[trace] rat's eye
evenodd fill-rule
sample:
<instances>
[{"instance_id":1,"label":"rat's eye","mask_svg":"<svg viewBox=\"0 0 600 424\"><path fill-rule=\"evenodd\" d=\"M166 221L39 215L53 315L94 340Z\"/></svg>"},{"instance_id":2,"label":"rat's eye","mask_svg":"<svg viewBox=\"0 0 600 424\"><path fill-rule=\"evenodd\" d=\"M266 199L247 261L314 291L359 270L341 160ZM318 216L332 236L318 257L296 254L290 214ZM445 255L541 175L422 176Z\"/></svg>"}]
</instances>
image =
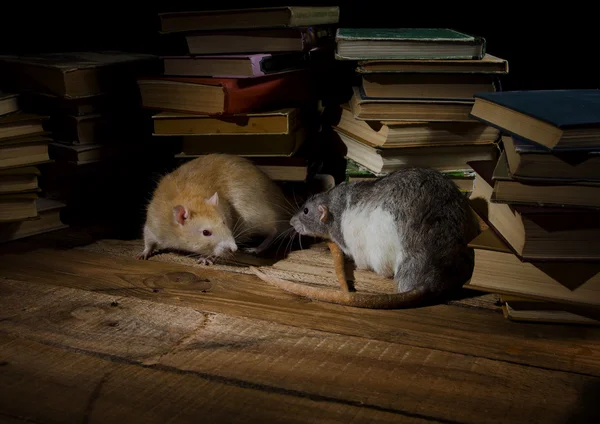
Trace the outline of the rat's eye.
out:
<instances>
[{"instance_id":1,"label":"rat's eye","mask_svg":"<svg viewBox=\"0 0 600 424\"><path fill-rule=\"evenodd\" d=\"M203 230L202 234L205 236L207 236L207 237L212 235L211 231L207 230Z\"/></svg>"},{"instance_id":2,"label":"rat's eye","mask_svg":"<svg viewBox=\"0 0 600 424\"><path fill-rule=\"evenodd\" d=\"M304 208L303 212L305 213L303 214L308 214L309 211L308 208Z\"/></svg>"}]
</instances>

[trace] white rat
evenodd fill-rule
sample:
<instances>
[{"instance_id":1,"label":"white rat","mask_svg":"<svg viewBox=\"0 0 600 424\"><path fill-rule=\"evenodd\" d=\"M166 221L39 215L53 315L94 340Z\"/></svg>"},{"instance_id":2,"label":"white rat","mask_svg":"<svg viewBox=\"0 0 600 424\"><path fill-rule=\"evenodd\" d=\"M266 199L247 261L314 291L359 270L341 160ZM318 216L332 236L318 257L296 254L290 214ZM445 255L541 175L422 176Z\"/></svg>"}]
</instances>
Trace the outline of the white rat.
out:
<instances>
[{"instance_id":1,"label":"white rat","mask_svg":"<svg viewBox=\"0 0 600 424\"><path fill-rule=\"evenodd\" d=\"M258 234L266 237L257 248L246 249L247 252L259 254L265 250L282 230L289 227L289 217L287 201L278 186L249 160L235 155L210 154L189 161L161 179L147 208L147 215L143 233L145 248L137 259L148 259L156 249L171 249L185 251L200 255L199 263L210 265L216 258L233 254L237 249L240 242Z\"/></svg>"},{"instance_id":2,"label":"white rat","mask_svg":"<svg viewBox=\"0 0 600 424\"><path fill-rule=\"evenodd\" d=\"M474 252L467 244L479 233L479 224L469 205L468 200L451 180L435 170L423 168L405 168L373 181L344 182L325 192L311 196L289 222L299 234L325 238L335 243L347 257L353 260L357 268L371 270L382 276L395 279L399 293L388 300L394 307L415 305L429 298L440 295L467 282L471 275L474 264ZM314 297L341 303L348 302L348 293L327 291ZM365 305L369 306L369 296L363 296Z\"/></svg>"}]
</instances>

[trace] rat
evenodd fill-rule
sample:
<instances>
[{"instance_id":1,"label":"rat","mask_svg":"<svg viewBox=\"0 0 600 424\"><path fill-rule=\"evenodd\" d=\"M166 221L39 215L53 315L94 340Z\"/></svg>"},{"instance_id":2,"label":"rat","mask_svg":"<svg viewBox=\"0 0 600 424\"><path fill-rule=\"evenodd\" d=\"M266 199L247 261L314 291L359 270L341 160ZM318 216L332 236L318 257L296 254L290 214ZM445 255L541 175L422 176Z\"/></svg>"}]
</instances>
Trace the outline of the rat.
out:
<instances>
[{"instance_id":1,"label":"rat","mask_svg":"<svg viewBox=\"0 0 600 424\"><path fill-rule=\"evenodd\" d=\"M143 234L145 247L137 259L148 259L156 249L170 249L190 252L200 256L198 263L211 266L216 258L233 255L240 243L254 236L265 236L258 247L244 249L248 253L261 254L285 228L289 228L290 211L283 193L277 184L248 159L239 156L226 154L209 154L193 159L161 178L148 205Z\"/></svg>"},{"instance_id":2,"label":"rat","mask_svg":"<svg viewBox=\"0 0 600 424\"><path fill-rule=\"evenodd\" d=\"M451 180L438 171L428 168L411 167L400 169L377 179L341 183L327 191L311 196L289 222L298 234L326 239L335 244L348 259L353 260L356 268L374 271L378 275L394 279L398 291L392 302L397 306L413 306L440 295L467 282L472 273L474 265L474 250L467 245L479 232L479 225L466 197ZM344 282L339 282L343 290L326 294L330 300L342 303L347 302L348 293L344 293ZM340 276L343 265L336 262L336 273Z\"/></svg>"}]
</instances>

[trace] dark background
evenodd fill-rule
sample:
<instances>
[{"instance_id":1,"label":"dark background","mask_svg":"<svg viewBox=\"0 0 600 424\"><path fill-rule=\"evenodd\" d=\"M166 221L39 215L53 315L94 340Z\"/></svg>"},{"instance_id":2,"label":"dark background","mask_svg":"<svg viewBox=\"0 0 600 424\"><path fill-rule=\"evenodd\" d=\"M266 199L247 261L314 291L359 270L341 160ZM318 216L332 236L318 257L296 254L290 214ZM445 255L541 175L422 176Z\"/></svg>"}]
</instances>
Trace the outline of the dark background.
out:
<instances>
[{"instance_id":1,"label":"dark background","mask_svg":"<svg viewBox=\"0 0 600 424\"><path fill-rule=\"evenodd\" d=\"M353 27L446 27L485 37L489 53L509 60L510 72L502 81L505 89L597 88L598 63L594 56L598 40L596 14L591 3L556 3L557 8L548 2L485 2L418 2L369 0L338 2L316 1L263 1L233 2L171 1L160 4L108 1L102 2L94 1L38 3L27 1L2 6L0 30L0 53L31 53L49 51L108 49L160 53L162 39L158 32L157 13L171 11L255 7L278 5L337 5L341 7L340 26Z\"/></svg>"}]
</instances>

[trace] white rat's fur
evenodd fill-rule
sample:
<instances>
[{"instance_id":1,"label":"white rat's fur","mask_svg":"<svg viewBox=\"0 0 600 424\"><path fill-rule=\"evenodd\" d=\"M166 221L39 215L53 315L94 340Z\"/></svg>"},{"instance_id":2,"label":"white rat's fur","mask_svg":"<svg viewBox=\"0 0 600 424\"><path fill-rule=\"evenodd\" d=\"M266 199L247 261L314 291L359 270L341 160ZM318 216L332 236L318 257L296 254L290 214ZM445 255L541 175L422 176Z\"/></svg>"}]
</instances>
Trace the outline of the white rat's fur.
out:
<instances>
[{"instance_id":1,"label":"white rat's fur","mask_svg":"<svg viewBox=\"0 0 600 424\"><path fill-rule=\"evenodd\" d=\"M235 252L240 242L255 235L263 235L267 238L257 248L245 250L254 253L260 253L269 246L282 228L286 226L289 218L284 197L279 187L250 161L239 156L220 154L212 154L197 158L186 163L161 179L148 206L144 234L145 249L137 258L146 259L157 249L167 249L182 250L201 255L200 263L211 264L213 258Z\"/></svg>"}]
</instances>

